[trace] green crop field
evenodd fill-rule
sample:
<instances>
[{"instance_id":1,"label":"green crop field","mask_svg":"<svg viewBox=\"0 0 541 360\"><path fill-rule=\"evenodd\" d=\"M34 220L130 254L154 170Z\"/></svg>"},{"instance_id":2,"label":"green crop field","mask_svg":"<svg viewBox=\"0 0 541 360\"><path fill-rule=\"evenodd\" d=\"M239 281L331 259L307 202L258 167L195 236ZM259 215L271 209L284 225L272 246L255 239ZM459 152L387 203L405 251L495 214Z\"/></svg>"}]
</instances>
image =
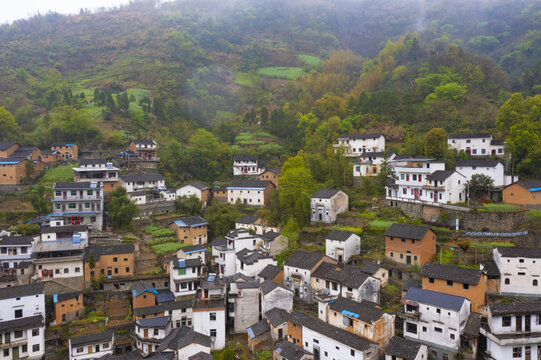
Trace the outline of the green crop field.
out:
<instances>
[{"instance_id":1,"label":"green crop field","mask_svg":"<svg viewBox=\"0 0 541 360\"><path fill-rule=\"evenodd\" d=\"M514 205L508 204L500 204L486 203L488 204L484 204L483 209L490 212L517 212L522 210L518 207Z\"/></svg>"},{"instance_id":2,"label":"green crop field","mask_svg":"<svg viewBox=\"0 0 541 360\"><path fill-rule=\"evenodd\" d=\"M373 220L375 221L371 221L368 225L368 228L371 230L375 230L384 231L388 229L393 223L393 221L381 220Z\"/></svg>"},{"instance_id":3,"label":"green crop field","mask_svg":"<svg viewBox=\"0 0 541 360\"><path fill-rule=\"evenodd\" d=\"M234 79L235 84L248 87L253 87L254 83L253 75L243 72L236 72L235 75L235 81Z\"/></svg>"},{"instance_id":4,"label":"green crop field","mask_svg":"<svg viewBox=\"0 0 541 360\"><path fill-rule=\"evenodd\" d=\"M257 73L261 76L272 78L283 79L288 79L290 80L295 79L303 75L304 71L302 68L296 67L266 67L257 69Z\"/></svg>"},{"instance_id":5,"label":"green crop field","mask_svg":"<svg viewBox=\"0 0 541 360\"><path fill-rule=\"evenodd\" d=\"M73 168L77 165L63 165L65 166L60 166L53 168L47 170L39 182L41 185L50 186L55 182L68 182L73 181L74 176L73 173Z\"/></svg>"},{"instance_id":6,"label":"green crop field","mask_svg":"<svg viewBox=\"0 0 541 360\"><path fill-rule=\"evenodd\" d=\"M320 58L310 55L302 54L301 55L297 55L297 58L304 64L308 66L315 66L319 65L322 61Z\"/></svg>"}]
</instances>

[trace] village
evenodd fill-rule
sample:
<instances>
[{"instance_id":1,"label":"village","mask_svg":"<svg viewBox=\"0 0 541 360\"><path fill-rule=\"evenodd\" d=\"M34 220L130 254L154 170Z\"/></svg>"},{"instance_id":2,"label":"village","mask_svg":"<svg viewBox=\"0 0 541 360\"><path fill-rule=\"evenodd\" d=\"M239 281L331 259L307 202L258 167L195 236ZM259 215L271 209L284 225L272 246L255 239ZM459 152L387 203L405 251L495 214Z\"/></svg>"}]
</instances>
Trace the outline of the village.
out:
<instances>
[{"instance_id":1,"label":"village","mask_svg":"<svg viewBox=\"0 0 541 360\"><path fill-rule=\"evenodd\" d=\"M76 143L55 143L47 150L0 142L0 187L13 192L45 170L61 164L73 164L73 181L52 183L52 213L32 220L39 228L39 234L23 235L0 228L0 328L0 344L4 359L152 359L185 360L229 359L320 360L356 359L360 360L541 359L541 267L539 223L528 215L530 210L541 210L541 180L522 180L508 171L504 140L494 139L491 133L449 134L447 146L467 156L456 161L455 170L448 170L443 160L387 152L384 133L341 135L332 146L352 163L354 182L388 173L384 197L368 199L352 189L322 188L310 195L310 224L293 237L279 224L272 224L256 211L267 207L280 184L281 168L270 168L257 156L234 156L230 184L209 185L194 179L178 189L169 188L159 170L158 142L148 139L130 141L125 150L109 156L80 150ZM122 187L127 198L137 207L134 232L114 233L107 208L111 193ZM203 211L212 203L238 208L243 212L224 237L210 237L211 224ZM178 210L179 200L196 199L202 204L198 214L185 214ZM484 187L478 183L490 179Z\"/></svg>"}]
</instances>

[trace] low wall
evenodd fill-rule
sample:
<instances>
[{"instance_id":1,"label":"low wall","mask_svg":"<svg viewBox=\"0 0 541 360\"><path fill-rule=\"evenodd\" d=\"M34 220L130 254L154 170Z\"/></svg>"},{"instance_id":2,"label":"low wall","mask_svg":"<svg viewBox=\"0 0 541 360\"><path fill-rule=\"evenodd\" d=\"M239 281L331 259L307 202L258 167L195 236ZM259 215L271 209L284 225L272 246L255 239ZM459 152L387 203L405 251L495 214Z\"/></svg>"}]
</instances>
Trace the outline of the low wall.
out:
<instances>
[{"instance_id":1,"label":"low wall","mask_svg":"<svg viewBox=\"0 0 541 360\"><path fill-rule=\"evenodd\" d=\"M155 202L144 204L137 205L138 211L135 217L141 217L150 216L156 214L167 213L172 212L176 210L176 206L175 201L158 201L160 202Z\"/></svg>"}]
</instances>

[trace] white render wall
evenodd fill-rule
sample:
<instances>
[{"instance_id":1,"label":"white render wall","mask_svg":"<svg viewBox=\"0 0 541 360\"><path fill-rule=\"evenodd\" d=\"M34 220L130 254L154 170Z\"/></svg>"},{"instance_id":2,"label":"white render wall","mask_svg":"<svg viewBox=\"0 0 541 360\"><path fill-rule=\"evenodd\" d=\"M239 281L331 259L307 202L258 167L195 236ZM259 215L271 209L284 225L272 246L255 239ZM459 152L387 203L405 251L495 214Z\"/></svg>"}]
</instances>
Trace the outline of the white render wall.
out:
<instances>
[{"instance_id":1,"label":"white render wall","mask_svg":"<svg viewBox=\"0 0 541 360\"><path fill-rule=\"evenodd\" d=\"M225 348L226 328L226 322L225 310L200 311L193 311L193 327L194 331L198 332L205 335L210 336L210 329L216 329L216 336L211 346L211 350L220 350ZM216 315L216 320L210 322L210 313L215 311Z\"/></svg>"},{"instance_id":2,"label":"white render wall","mask_svg":"<svg viewBox=\"0 0 541 360\"><path fill-rule=\"evenodd\" d=\"M529 294L534 295L541 295L541 269L539 265L541 263L541 259L537 258L502 257L495 247L493 251L493 258L501 274L500 283L500 292L503 293L520 294L525 295ZM537 285L533 286L534 280L537 280ZM506 284L506 279L509 279L509 284Z\"/></svg>"},{"instance_id":3,"label":"white render wall","mask_svg":"<svg viewBox=\"0 0 541 360\"><path fill-rule=\"evenodd\" d=\"M227 198L228 204L235 205L238 199L242 203L249 206L264 206L264 193L265 189L261 188L256 189L250 188L245 188L241 189L227 189Z\"/></svg>"},{"instance_id":4,"label":"white render wall","mask_svg":"<svg viewBox=\"0 0 541 360\"><path fill-rule=\"evenodd\" d=\"M39 261L42 259L35 259L36 273L37 278L43 278L42 273L43 270L47 270L54 273L53 278L61 278L80 277L84 276L83 260L80 257L79 259L67 260L60 260L55 262L50 259L44 259L44 261ZM65 269L67 269L68 273L65 273ZM40 266L42 267L40 270Z\"/></svg>"},{"instance_id":5,"label":"white render wall","mask_svg":"<svg viewBox=\"0 0 541 360\"><path fill-rule=\"evenodd\" d=\"M421 346L416 356L413 360L427 360L428 358L428 349L426 345L421 345ZM385 355L385 360L393 360L392 356L390 355ZM396 358L397 360L401 358Z\"/></svg>"},{"instance_id":6,"label":"white render wall","mask_svg":"<svg viewBox=\"0 0 541 360\"><path fill-rule=\"evenodd\" d=\"M195 195L200 201L201 199L201 190L191 185L186 185L176 190L176 196L179 197L185 196L188 197Z\"/></svg>"},{"instance_id":7,"label":"white render wall","mask_svg":"<svg viewBox=\"0 0 541 360\"><path fill-rule=\"evenodd\" d=\"M206 347L200 344L194 343L191 344L183 348L176 351L177 355L177 360L187 360L192 356L200 352L203 352L209 354L211 353L210 347Z\"/></svg>"},{"instance_id":8,"label":"white render wall","mask_svg":"<svg viewBox=\"0 0 541 360\"><path fill-rule=\"evenodd\" d=\"M462 150L466 153L469 148L470 152L470 156L474 157L477 156L493 156L492 152L494 149L494 155L499 156L504 156L504 145L491 145L492 136L482 138L456 139L448 139L447 141L449 148L454 149L458 151Z\"/></svg>"},{"instance_id":9,"label":"white render wall","mask_svg":"<svg viewBox=\"0 0 541 360\"><path fill-rule=\"evenodd\" d=\"M311 274L310 270L302 269L293 267L288 265L284 265L284 287L290 290L294 293L296 287L293 283L292 275L301 275L301 282L298 288L299 293L299 297L303 300L307 302L311 302L312 295L311 292Z\"/></svg>"},{"instance_id":10,"label":"white render wall","mask_svg":"<svg viewBox=\"0 0 541 360\"><path fill-rule=\"evenodd\" d=\"M113 341L108 341L102 342L95 344L89 345L85 345L78 347L72 347L70 342L70 360L97 359L109 354L112 355L114 348L114 340ZM92 352L88 353L88 349L90 347L92 348ZM96 346L99 346L99 351L96 351ZM113 334L113 340L114 336Z\"/></svg>"},{"instance_id":11,"label":"white render wall","mask_svg":"<svg viewBox=\"0 0 541 360\"><path fill-rule=\"evenodd\" d=\"M241 270L241 261L236 257L236 272L243 274L249 277L255 277L269 264L273 265L277 265L277 261L272 258L259 259L259 260L252 264L244 264L244 268Z\"/></svg>"},{"instance_id":12,"label":"white render wall","mask_svg":"<svg viewBox=\"0 0 541 360\"><path fill-rule=\"evenodd\" d=\"M443 185L444 191L440 190L424 189L422 197L421 195L421 200L428 202L441 203L457 203L466 201L466 187L465 185L467 181L466 177L456 171L443 182L437 181L436 185L434 181L430 182L427 179L426 186L433 186L442 187ZM435 198L436 192L438 196L437 201Z\"/></svg>"},{"instance_id":13,"label":"white render wall","mask_svg":"<svg viewBox=\"0 0 541 360\"><path fill-rule=\"evenodd\" d=\"M259 167L258 161L234 161L233 166L233 176L239 176L244 175L246 176L259 175L265 171L265 167Z\"/></svg>"},{"instance_id":14,"label":"white render wall","mask_svg":"<svg viewBox=\"0 0 541 360\"><path fill-rule=\"evenodd\" d=\"M138 181L131 181L125 182L124 180L120 179L120 185L124 187L128 193L129 193L140 190L151 189L161 189L165 188L165 180L147 181L142 181L142 185L141 183L140 185Z\"/></svg>"},{"instance_id":15,"label":"white render wall","mask_svg":"<svg viewBox=\"0 0 541 360\"><path fill-rule=\"evenodd\" d=\"M320 360L345 359L363 360L370 359L377 359L377 351L368 351L367 353L354 349L347 345L332 339L323 334L314 331L303 325L302 332L303 344L300 344L304 349L313 353L315 348L319 348L320 356ZM354 351L354 356L350 355L352 350Z\"/></svg>"},{"instance_id":16,"label":"white render wall","mask_svg":"<svg viewBox=\"0 0 541 360\"><path fill-rule=\"evenodd\" d=\"M345 156L359 156L366 152L381 152L385 151L385 137L382 135L374 139L375 138L361 139L350 139L340 138L336 141L339 143L333 146L336 148L343 146L345 147Z\"/></svg>"},{"instance_id":17,"label":"white render wall","mask_svg":"<svg viewBox=\"0 0 541 360\"><path fill-rule=\"evenodd\" d=\"M263 315L268 311L274 308L279 308L284 310L288 312L291 312L293 308L293 297L294 295L292 291L279 287L278 287L265 295L261 292L261 310Z\"/></svg>"},{"instance_id":18,"label":"white render wall","mask_svg":"<svg viewBox=\"0 0 541 360\"><path fill-rule=\"evenodd\" d=\"M457 171L466 177L467 181L471 180L473 174L483 174L491 177L494 181L494 187L500 187L509 185L518 180L518 177L508 176L504 175L504 168L503 164L499 163L495 167L467 166L457 166L455 171Z\"/></svg>"},{"instance_id":19,"label":"white render wall","mask_svg":"<svg viewBox=\"0 0 541 360\"><path fill-rule=\"evenodd\" d=\"M326 239L326 255L338 261L338 256L339 252L343 255L342 262L345 263L349 262L352 256L356 255L360 253L360 238L357 234L353 234L345 241L340 241L336 240Z\"/></svg>"}]
</instances>

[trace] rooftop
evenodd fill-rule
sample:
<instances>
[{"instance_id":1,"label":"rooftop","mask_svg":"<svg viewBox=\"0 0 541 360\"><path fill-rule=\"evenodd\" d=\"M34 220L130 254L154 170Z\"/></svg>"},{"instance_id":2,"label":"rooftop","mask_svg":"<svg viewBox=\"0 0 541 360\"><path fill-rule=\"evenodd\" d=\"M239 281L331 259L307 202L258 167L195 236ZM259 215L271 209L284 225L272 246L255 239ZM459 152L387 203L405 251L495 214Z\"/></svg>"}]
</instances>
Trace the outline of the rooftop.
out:
<instances>
[{"instance_id":1,"label":"rooftop","mask_svg":"<svg viewBox=\"0 0 541 360\"><path fill-rule=\"evenodd\" d=\"M0 151L3 151L8 150L11 146L15 145L19 145L18 143L12 142L0 142Z\"/></svg>"},{"instance_id":2,"label":"rooftop","mask_svg":"<svg viewBox=\"0 0 541 360\"><path fill-rule=\"evenodd\" d=\"M200 190L210 189L209 185L206 184L198 181L194 181L189 183L185 186L189 185L194 187Z\"/></svg>"},{"instance_id":3,"label":"rooftop","mask_svg":"<svg viewBox=\"0 0 541 360\"><path fill-rule=\"evenodd\" d=\"M257 216L247 215L243 215L236 221L237 223L246 224L251 224L255 223L258 219L258 217Z\"/></svg>"},{"instance_id":4,"label":"rooftop","mask_svg":"<svg viewBox=\"0 0 541 360\"><path fill-rule=\"evenodd\" d=\"M147 145L157 145L156 141L152 140L144 139L138 139L130 141L133 142L134 144Z\"/></svg>"},{"instance_id":5,"label":"rooftop","mask_svg":"<svg viewBox=\"0 0 541 360\"><path fill-rule=\"evenodd\" d=\"M93 256L95 261L99 260L102 255L108 255L129 254L133 254L135 248L133 244L123 244L119 245L112 245L106 246L92 245L87 247L84 258L85 262L89 261L91 253Z\"/></svg>"},{"instance_id":6,"label":"rooftop","mask_svg":"<svg viewBox=\"0 0 541 360\"><path fill-rule=\"evenodd\" d=\"M275 327L287 321L289 314L288 312L280 308L273 308L265 313L264 316L269 322L273 327Z\"/></svg>"},{"instance_id":7,"label":"rooftop","mask_svg":"<svg viewBox=\"0 0 541 360\"><path fill-rule=\"evenodd\" d=\"M247 332L249 337L252 339L261 335L270 330L270 326L264 318L256 323L247 328Z\"/></svg>"},{"instance_id":8,"label":"rooftop","mask_svg":"<svg viewBox=\"0 0 541 360\"><path fill-rule=\"evenodd\" d=\"M55 190L66 189L101 189L102 185L101 182L97 181L89 181L87 182L58 182L54 183L54 186L53 186Z\"/></svg>"},{"instance_id":9,"label":"rooftop","mask_svg":"<svg viewBox=\"0 0 541 360\"><path fill-rule=\"evenodd\" d=\"M402 301L409 301L422 304L427 304L439 307L456 311L459 311L462 307L466 299L463 297L452 295L434 291L421 289L413 287L410 287L407 292Z\"/></svg>"},{"instance_id":10,"label":"rooftop","mask_svg":"<svg viewBox=\"0 0 541 360\"><path fill-rule=\"evenodd\" d=\"M534 258L541 258L541 248L535 247L496 247L496 250L500 253L502 257L513 257Z\"/></svg>"},{"instance_id":11,"label":"rooftop","mask_svg":"<svg viewBox=\"0 0 541 360\"><path fill-rule=\"evenodd\" d=\"M185 259L176 259L178 258L173 259L173 269L178 269L182 268L195 267L202 266L203 264L200 258L198 256L197 258Z\"/></svg>"},{"instance_id":12,"label":"rooftop","mask_svg":"<svg viewBox=\"0 0 541 360\"><path fill-rule=\"evenodd\" d=\"M137 173L121 176L120 177L121 180L125 182L149 181L165 181L165 178L160 174L156 172L150 172L146 173L142 172L141 173Z\"/></svg>"},{"instance_id":13,"label":"rooftop","mask_svg":"<svg viewBox=\"0 0 541 360\"><path fill-rule=\"evenodd\" d=\"M424 277L453 281L465 284L473 285L477 285L479 282L483 273L481 270L478 270L449 265L434 263L426 262L420 272L420 275Z\"/></svg>"},{"instance_id":14,"label":"rooftop","mask_svg":"<svg viewBox=\"0 0 541 360\"><path fill-rule=\"evenodd\" d=\"M263 294L266 295L271 292L277 288L281 288L285 290L288 290L271 280L265 280L259 285Z\"/></svg>"},{"instance_id":15,"label":"rooftop","mask_svg":"<svg viewBox=\"0 0 541 360\"><path fill-rule=\"evenodd\" d=\"M380 136L384 136L384 134L382 133L366 133L364 134L354 134L342 135L337 138L340 139L346 139L353 140L362 139L379 138Z\"/></svg>"},{"instance_id":16,"label":"rooftop","mask_svg":"<svg viewBox=\"0 0 541 360\"><path fill-rule=\"evenodd\" d=\"M453 175L455 171L436 170L434 172L427 176L427 180L432 181L444 181L452 175Z\"/></svg>"},{"instance_id":17,"label":"rooftop","mask_svg":"<svg viewBox=\"0 0 541 360\"><path fill-rule=\"evenodd\" d=\"M522 180L517 182L517 184L530 191L530 192L534 192L541 191L541 180L537 179L532 179L534 180Z\"/></svg>"},{"instance_id":18,"label":"rooftop","mask_svg":"<svg viewBox=\"0 0 541 360\"><path fill-rule=\"evenodd\" d=\"M258 156L251 156L245 155L243 156L235 156L233 157L233 161L247 161L254 162L258 161Z\"/></svg>"},{"instance_id":19,"label":"rooftop","mask_svg":"<svg viewBox=\"0 0 541 360\"><path fill-rule=\"evenodd\" d=\"M310 197L315 198L320 198L329 199L331 198L339 192L341 190L335 189L321 189L317 191Z\"/></svg>"},{"instance_id":20,"label":"rooftop","mask_svg":"<svg viewBox=\"0 0 541 360\"><path fill-rule=\"evenodd\" d=\"M273 278L280 273L283 269L283 268L276 265L270 264L269 264L257 275L261 278L265 279L269 279L269 280Z\"/></svg>"},{"instance_id":21,"label":"rooftop","mask_svg":"<svg viewBox=\"0 0 541 360\"><path fill-rule=\"evenodd\" d=\"M165 350L172 350L174 351L182 349L189 345L194 344L199 344L205 347L211 347L211 339L209 336L196 332L191 328L186 326L182 326L176 328L162 341L157 350L157 352L161 352Z\"/></svg>"},{"instance_id":22,"label":"rooftop","mask_svg":"<svg viewBox=\"0 0 541 360\"><path fill-rule=\"evenodd\" d=\"M241 188L260 189L266 189L268 185L269 186L273 183L269 181L265 181L255 180L246 179L244 180L234 180L228 187L227 185L227 189Z\"/></svg>"},{"instance_id":23,"label":"rooftop","mask_svg":"<svg viewBox=\"0 0 541 360\"><path fill-rule=\"evenodd\" d=\"M44 283L32 283L27 285L23 285L15 286L7 288L0 288L0 300L8 299L27 296L31 296L40 294L44 294Z\"/></svg>"},{"instance_id":24,"label":"rooftop","mask_svg":"<svg viewBox=\"0 0 541 360\"><path fill-rule=\"evenodd\" d=\"M428 226L421 226L417 225L405 224L393 223L389 228L384 234L384 236L404 238L417 240L421 240L430 229Z\"/></svg>"},{"instance_id":25,"label":"rooftop","mask_svg":"<svg viewBox=\"0 0 541 360\"><path fill-rule=\"evenodd\" d=\"M465 139L484 138L492 138L492 133L454 133L448 135L448 139Z\"/></svg>"},{"instance_id":26,"label":"rooftop","mask_svg":"<svg viewBox=\"0 0 541 360\"><path fill-rule=\"evenodd\" d=\"M144 292L149 292L154 294L157 295L157 291L156 290L150 283L142 281L137 281L132 287L132 294L133 296L137 296Z\"/></svg>"},{"instance_id":27,"label":"rooftop","mask_svg":"<svg viewBox=\"0 0 541 360\"><path fill-rule=\"evenodd\" d=\"M470 159L466 160L457 160L456 165L457 169L459 167L495 167L502 162L498 161L500 160L482 159Z\"/></svg>"},{"instance_id":28,"label":"rooftop","mask_svg":"<svg viewBox=\"0 0 541 360\"><path fill-rule=\"evenodd\" d=\"M251 265L259 261L259 260L268 259L272 259L273 257L269 254L262 251L258 249L252 250L247 249L249 248L244 248L236 253L236 256L238 260L246 264Z\"/></svg>"},{"instance_id":29,"label":"rooftop","mask_svg":"<svg viewBox=\"0 0 541 360\"><path fill-rule=\"evenodd\" d=\"M8 331L23 330L36 327L43 326L44 322L43 316L41 315L37 315L26 317L20 318L12 320L0 322L0 331Z\"/></svg>"},{"instance_id":30,"label":"rooftop","mask_svg":"<svg viewBox=\"0 0 541 360\"><path fill-rule=\"evenodd\" d=\"M396 336L393 336L390 341L385 350L386 355L394 356L398 358L402 358L404 360L415 360L422 345L422 344L417 342L400 337Z\"/></svg>"},{"instance_id":31,"label":"rooftop","mask_svg":"<svg viewBox=\"0 0 541 360\"><path fill-rule=\"evenodd\" d=\"M314 252L310 252L303 250L296 250L290 257L284 261L284 265L293 267L298 268L310 270L320 261L326 256L322 254Z\"/></svg>"},{"instance_id":32,"label":"rooftop","mask_svg":"<svg viewBox=\"0 0 541 360\"><path fill-rule=\"evenodd\" d=\"M345 241L349 239L352 235L355 235L355 233L348 231L336 230L332 230L326 237L326 239L340 241Z\"/></svg>"},{"instance_id":33,"label":"rooftop","mask_svg":"<svg viewBox=\"0 0 541 360\"><path fill-rule=\"evenodd\" d=\"M88 226L86 225L67 225L63 226L50 226L44 227L40 230L42 234L51 233L57 233L78 232L84 232L88 231Z\"/></svg>"},{"instance_id":34,"label":"rooftop","mask_svg":"<svg viewBox=\"0 0 541 360\"><path fill-rule=\"evenodd\" d=\"M524 302L494 303L489 304L489 309L492 316L522 315L537 314L541 313L541 301L526 301Z\"/></svg>"},{"instance_id":35,"label":"rooftop","mask_svg":"<svg viewBox=\"0 0 541 360\"><path fill-rule=\"evenodd\" d=\"M110 330L111 331L106 331L100 332L93 334L75 337L70 338L71 347L76 347L86 345L95 344L101 342L108 341L112 341L114 336L114 332Z\"/></svg>"},{"instance_id":36,"label":"rooftop","mask_svg":"<svg viewBox=\"0 0 541 360\"><path fill-rule=\"evenodd\" d=\"M335 301L330 304L330 310L337 312L342 314L362 321L368 323L373 323L381 318L385 313L377 304L364 300L360 302L350 299L342 297L338 297Z\"/></svg>"},{"instance_id":37,"label":"rooftop","mask_svg":"<svg viewBox=\"0 0 541 360\"><path fill-rule=\"evenodd\" d=\"M82 158L80 159L79 160L79 164L80 166L93 165L106 165L108 162L108 160L103 158L99 159L93 158Z\"/></svg>"},{"instance_id":38,"label":"rooftop","mask_svg":"<svg viewBox=\"0 0 541 360\"><path fill-rule=\"evenodd\" d=\"M276 345L273 350L278 354L279 354L281 358L289 360L298 360L302 359L306 355L313 355L307 351L295 344L284 339L283 341Z\"/></svg>"},{"instance_id":39,"label":"rooftop","mask_svg":"<svg viewBox=\"0 0 541 360\"><path fill-rule=\"evenodd\" d=\"M209 224L206 220L199 216L191 216L187 217L183 217L175 221L173 223L179 227L189 227L204 226L208 226Z\"/></svg>"},{"instance_id":40,"label":"rooftop","mask_svg":"<svg viewBox=\"0 0 541 360\"><path fill-rule=\"evenodd\" d=\"M144 318L136 321L137 325L144 328L165 328L170 321L171 318L168 316L164 316L160 317L156 317Z\"/></svg>"},{"instance_id":41,"label":"rooftop","mask_svg":"<svg viewBox=\"0 0 541 360\"><path fill-rule=\"evenodd\" d=\"M6 236L0 238L0 246L29 246L31 245L33 241L33 237L31 236Z\"/></svg>"}]
</instances>

